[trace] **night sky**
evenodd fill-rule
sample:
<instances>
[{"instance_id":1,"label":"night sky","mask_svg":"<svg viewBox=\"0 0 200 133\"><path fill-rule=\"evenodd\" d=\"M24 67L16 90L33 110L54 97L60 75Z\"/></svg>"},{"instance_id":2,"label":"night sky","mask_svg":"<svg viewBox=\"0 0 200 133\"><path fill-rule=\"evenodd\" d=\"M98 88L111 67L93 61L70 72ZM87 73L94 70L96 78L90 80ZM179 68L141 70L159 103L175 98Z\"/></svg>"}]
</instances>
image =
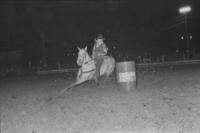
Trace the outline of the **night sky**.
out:
<instances>
[{"instance_id":1,"label":"night sky","mask_svg":"<svg viewBox=\"0 0 200 133\"><path fill-rule=\"evenodd\" d=\"M191 51L200 52L200 35L200 18L200 11L199 0L134 0L130 1L122 0L104 0L100 1L86 0L74 0L68 1L68 0L45 2L46 1L35 2L32 0L26 0L17 2L11 1L0 2L0 6L1 14L0 19L1 31L0 29L1 39L0 52L11 50L22 50L25 58L36 62L44 57L54 61L64 58L69 54L76 53L77 51L77 46L81 47L88 46L90 52L93 45L95 36L99 33L105 34L106 42L112 54L127 53L137 55L141 55L147 52L160 55L174 53L178 49L184 53L185 43L180 37L185 35L184 28L184 23L179 24L177 23L184 22L184 18L179 14L178 9L181 6L188 4L192 6L192 12L188 16L188 20L189 34L193 36L190 41ZM116 45L116 49L112 48Z\"/></svg>"}]
</instances>

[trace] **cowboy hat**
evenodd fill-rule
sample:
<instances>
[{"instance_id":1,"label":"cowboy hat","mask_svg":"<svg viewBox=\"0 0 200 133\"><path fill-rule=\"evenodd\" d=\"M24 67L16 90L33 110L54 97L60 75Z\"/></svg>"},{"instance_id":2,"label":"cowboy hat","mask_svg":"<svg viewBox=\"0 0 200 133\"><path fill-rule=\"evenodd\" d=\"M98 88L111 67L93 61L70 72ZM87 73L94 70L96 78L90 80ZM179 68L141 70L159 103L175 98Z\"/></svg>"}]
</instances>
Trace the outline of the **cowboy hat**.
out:
<instances>
[{"instance_id":1,"label":"cowboy hat","mask_svg":"<svg viewBox=\"0 0 200 133\"><path fill-rule=\"evenodd\" d=\"M105 40L104 36L102 34L98 34L96 38L95 37L96 40L99 39Z\"/></svg>"}]
</instances>

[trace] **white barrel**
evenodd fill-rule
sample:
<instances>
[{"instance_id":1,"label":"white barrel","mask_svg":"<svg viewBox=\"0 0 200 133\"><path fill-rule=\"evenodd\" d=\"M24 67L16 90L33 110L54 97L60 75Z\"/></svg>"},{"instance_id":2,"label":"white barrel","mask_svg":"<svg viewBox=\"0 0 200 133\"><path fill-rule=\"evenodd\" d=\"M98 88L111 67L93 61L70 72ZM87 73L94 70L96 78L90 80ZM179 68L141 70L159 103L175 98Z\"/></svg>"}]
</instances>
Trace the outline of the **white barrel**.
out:
<instances>
[{"instance_id":1,"label":"white barrel","mask_svg":"<svg viewBox=\"0 0 200 133\"><path fill-rule=\"evenodd\" d=\"M130 91L130 90L134 90L136 87L136 77L135 66L135 62L133 61L129 61L125 62L120 62L116 63L116 72L118 85L121 90Z\"/></svg>"}]
</instances>

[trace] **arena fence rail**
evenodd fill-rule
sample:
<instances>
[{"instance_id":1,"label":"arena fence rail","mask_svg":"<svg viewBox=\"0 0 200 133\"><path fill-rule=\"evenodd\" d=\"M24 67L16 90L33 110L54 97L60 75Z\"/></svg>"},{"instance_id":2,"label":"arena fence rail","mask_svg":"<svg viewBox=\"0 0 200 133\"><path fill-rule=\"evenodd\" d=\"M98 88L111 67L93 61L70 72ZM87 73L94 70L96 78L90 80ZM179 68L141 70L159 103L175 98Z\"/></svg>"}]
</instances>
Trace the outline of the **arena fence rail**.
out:
<instances>
[{"instance_id":1,"label":"arena fence rail","mask_svg":"<svg viewBox=\"0 0 200 133\"><path fill-rule=\"evenodd\" d=\"M164 62L148 63L144 63L136 64L136 67L140 68L147 67L156 67L171 66L179 65L194 64L200 64L200 60L181 60L179 61L172 61ZM46 70L40 70L35 73L39 75L50 74L58 74L72 72L76 72L78 68L70 68L66 69L62 69Z\"/></svg>"}]
</instances>

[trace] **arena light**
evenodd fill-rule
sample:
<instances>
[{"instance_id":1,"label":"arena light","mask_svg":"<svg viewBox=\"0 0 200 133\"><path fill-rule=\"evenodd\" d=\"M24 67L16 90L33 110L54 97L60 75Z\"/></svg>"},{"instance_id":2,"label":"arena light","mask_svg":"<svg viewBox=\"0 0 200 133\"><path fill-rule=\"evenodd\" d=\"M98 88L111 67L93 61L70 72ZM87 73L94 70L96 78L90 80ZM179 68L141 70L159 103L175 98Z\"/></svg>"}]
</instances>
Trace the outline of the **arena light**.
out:
<instances>
[{"instance_id":1,"label":"arena light","mask_svg":"<svg viewBox=\"0 0 200 133\"><path fill-rule=\"evenodd\" d=\"M184 14L185 14L191 11L192 10L190 6L184 6L180 8L179 9L179 13Z\"/></svg>"}]
</instances>

